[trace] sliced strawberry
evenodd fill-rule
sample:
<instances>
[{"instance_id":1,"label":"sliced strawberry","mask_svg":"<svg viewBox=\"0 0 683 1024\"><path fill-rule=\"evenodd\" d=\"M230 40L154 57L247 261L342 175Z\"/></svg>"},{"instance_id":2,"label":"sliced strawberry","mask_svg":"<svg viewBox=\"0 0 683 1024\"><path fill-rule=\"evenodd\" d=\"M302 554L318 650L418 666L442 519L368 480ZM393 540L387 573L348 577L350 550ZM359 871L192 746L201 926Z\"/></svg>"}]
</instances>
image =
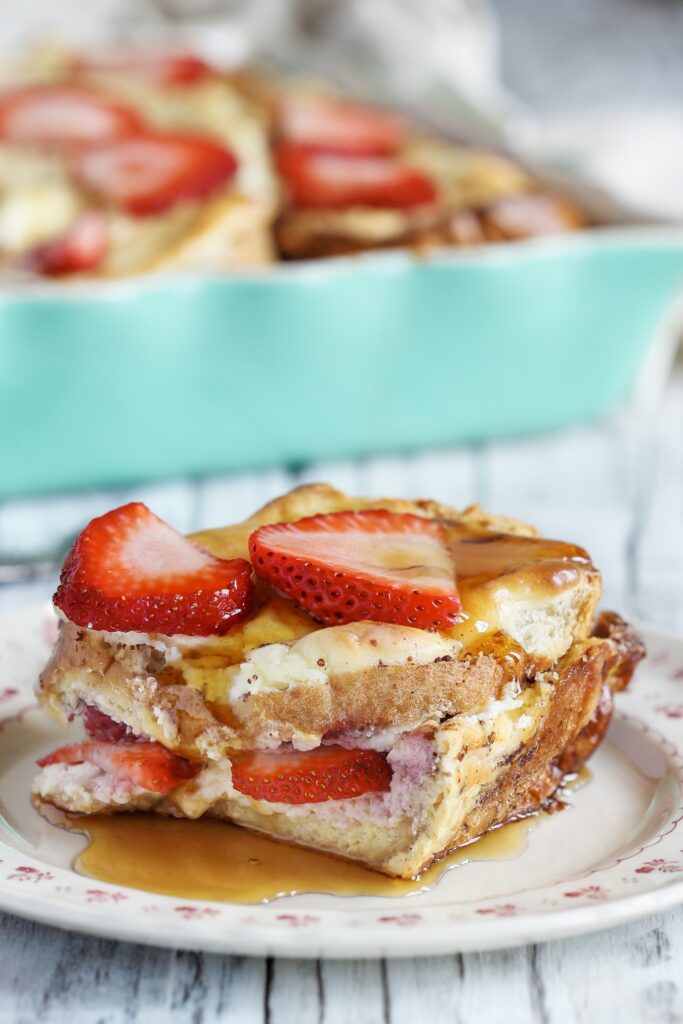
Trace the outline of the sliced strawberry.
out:
<instances>
[{"instance_id":1,"label":"sliced strawberry","mask_svg":"<svg viewBox=\"0 0 683 1024\"><path fill-rule=\"evenodd\" d=\"M123 47L77 57L73 64L73 70L76 74L109 73L130 76L156 84L167 85L178 85L193 84L211 74L211 69L207 63L197 56L189 52L169 49L140 49Z\"/></svg>"},{"instance_id":2,"label":"sliced strawberry","mask_svg":"<svg viewBox=\"0 0 683 1024\"><path fill-rule=\"evenodd\" d=\"M384 754L373 750L347 750L340 747L328 746L305 752L292 751L287 753L255 752L239 757L232 763L232 785L240 792L256 799L293 804L305 804L353 798L369 792L384 792L390 788L392 773Z\"/></svg>"},{"instance_id":3,"label":"sliced strawberry","mask_svg":"<svg viewBox=\"0 0 683 1024\"><path fill-rule=\"evenodd\" d=\"M126 724L114 720L110 716L91 705L85 704L82 709L83 721L86 732L90 740L100 741L110 743L131 743L138 742L140 737L135 735Z\"/></svg>"},{"instance_id":4,"label":"sliced strawberry","mask_svg":"<svg viewBox=\"0 0 683 1024\"><path fill-rule=\"evenodd\" d=\"M386 112L334 98L299 95L286 96L281 100L276 112L276 126L278 134L282 139L312 151L357 155L381 155L393 153L402 143L406 134L405 126L399 119Z\"/></svg>"},{"instance_id":5,"label":"sliced strawberry","mask_svg":"<svg viewBox=\"0 0 683 1024\"><path fill-rule=\"evenodd\" d=\"M128 136L141 130L142 126L139 118L134 112L90 90L73 86L51 85L34 85L0 93L0 138L9 142L28 145L73 146Z\"/></svg>"},{"instance_id":6,"label":"sliced strawberry","mask_svg":"<svg viewBox=\"0 0 683 1024\"><path fill-rule=\"evenodd\" d=\"M204 636L224 633L247 611L253 587L251 565L244 559L224 560L197 546L155 515L143 503L130 503L91 521L77 538L64 563L54 602L73 623L93 629L108 631L136 631Z\"/></svg>"},{"instance_id":7,"label":"sliced strawberry","mask_svg":"<svg viewBox=\"0 0 683 1024\"><path fill-rule=\"evenodd\" d=\"M439 522L414 515L391 513L382 509L317 515L294 522L259 527L248 539L253 564L258 574L324 624L333 625L364 620L401 624L429 630L445 629L452 625L461 609L453 564Z\"/></svg>"},{"instance_id":8,"label":"sliced strawberry","mask_svg":"<svg viewBox=\"0 0 683 1024\"><path fill-rule=\"evenodd\" d=\"M233 154L219 143L206 137L148 132L132 138L102 143L75 154L72 164L74 174L81 184L105 202L118 206L135 216L144 216L163 212L181 201L202 199L223 186L234 176L238 163Z\"/></svg>"},{"instance_id":9,"label":"sliced strawberry","mask_svg":"<svg viewBox=\"0 0 683 1024\"><path fill-rule=\"evenodd\" d=\"M60 276L97 269L100 265L106 253L107 243L107 231L105 218L97 211L88 211L80 216L60 235L36 246L24 256L23 265L32 272L44 276Z\"/></svg>"},{"instance_id":10,"label":"sliced strawberry","mask_svg":"<svg viewBox=\"0 0 683 1024\"><path fill-rule=\"evenodd\" d=\"M294 145L284 145L279 148L277 156L278 167L294 205L303 208L341 209L357 206L407 208L435 202L437 196L436 190L430 179L420 171L407 166L392 158L377 156L341 156L323 153L313 153Z\"/></svg>"},{"instance_id":11,"label":"sliced strawberry","mask_svg":"<svg viewBox=\"0 0 683 1024\"><path fill-rule=\"evenodd\" d=\"M105 742L86 742L67 745L40 759L37 763L42 768L56 764L72 765L90 763L111 774L116 778L152 792L165 794L196 774L196 769L185 760L169 751L157 742L141 742L122 745Z\"/></svg>"}]
</instances>

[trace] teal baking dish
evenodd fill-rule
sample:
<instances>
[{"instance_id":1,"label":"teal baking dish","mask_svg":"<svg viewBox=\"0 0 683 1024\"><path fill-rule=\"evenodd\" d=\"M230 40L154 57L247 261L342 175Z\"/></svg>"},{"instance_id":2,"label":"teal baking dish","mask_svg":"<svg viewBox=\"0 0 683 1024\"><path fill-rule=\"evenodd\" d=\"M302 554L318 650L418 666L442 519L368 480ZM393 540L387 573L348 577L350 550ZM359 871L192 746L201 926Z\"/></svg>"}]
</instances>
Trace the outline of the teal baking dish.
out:
<instances>
[{"instance_id":1,"label":"teal baking dish","mask_svg":"<svg viewBox=\"0 0 683 1024\"><path fill-rule=\"evenodd\" d=\"M424 259L397 252L292 265L222 278L144 278L133 282L0 292L0 494L7 496L61 489L120 484L181 474L196 474L473 441L554 428L600 416L632 395L661 320L683 284L683 234L639 228L598 230L552 240L437 254Z\"/></svg>"}]
</instances>

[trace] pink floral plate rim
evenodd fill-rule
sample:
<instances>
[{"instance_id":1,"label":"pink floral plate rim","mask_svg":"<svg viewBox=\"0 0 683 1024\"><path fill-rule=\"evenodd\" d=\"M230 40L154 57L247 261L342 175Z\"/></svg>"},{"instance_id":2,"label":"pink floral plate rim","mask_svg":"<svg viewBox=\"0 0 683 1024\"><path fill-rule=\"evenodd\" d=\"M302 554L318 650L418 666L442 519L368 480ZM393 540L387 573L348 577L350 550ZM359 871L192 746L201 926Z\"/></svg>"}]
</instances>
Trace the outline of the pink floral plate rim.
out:
<instances>
[{"instance_id":1,"label":"pink floral plate rim","mask_svg":"<svg viewBox=\"0 0 683 1024\"><path fill-rule=\"evenodd\" d=\"M683 901L683 639L648 626L641 629L650 651L638 690L634 689L616 717L654 742L682 782L662 827L621 856L542 888L514 890L503 898L443 902L417 911L410 896L381 899L382 907L362 907L363 897L335 898L335 907L305 908L290 906L286 897L269 904L245 905L176 899L95 882L68 869L49 866L0 838L0 909L49 924L110 938L165 946L250 955L359 957L433 955L457 951L505 947L607 928ZM35 707L29 682L52 643L54 620L43 606L21 612L0 615L0 735Z\"/></svg>"}]
</instances>

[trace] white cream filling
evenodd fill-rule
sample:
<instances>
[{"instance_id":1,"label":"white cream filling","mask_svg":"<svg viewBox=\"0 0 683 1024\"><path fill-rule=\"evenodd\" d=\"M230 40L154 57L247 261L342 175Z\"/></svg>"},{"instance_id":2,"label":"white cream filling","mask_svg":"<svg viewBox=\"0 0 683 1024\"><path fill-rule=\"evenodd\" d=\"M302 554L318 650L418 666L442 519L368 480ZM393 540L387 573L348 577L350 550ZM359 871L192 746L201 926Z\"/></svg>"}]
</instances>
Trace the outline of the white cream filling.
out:
<instances>
[{"instance_id":1,"label":"white cream filling","mask_svg":"<svg viewBox=\"0 0 683 1024\"><path fill-rule=\"evenodd\" d=\"M183 648L205 645L208 638L200 637L192 637L179 635L173 636L165 636L158 634L149 634L133 631L111 631L91 630L92 634L109 644L134 647L139 646L146 646L163 654L167 663L172 663L181 659L183 655Z\"/></svg>"},{"instance_id":2,"label":"white cream filling","mask_svg":"<svg viewBox=\"0 0 683 1024\"><path fill-rule=\"evenodd\" d=\"M462 719L481 722L495 719L501 714L514 710L522 706L523 702L521 695L521 683L516 679L511 681L505 686L502 697L483 706L480 711L472 714L457 716Z\"/></svg>"}]
</instances>

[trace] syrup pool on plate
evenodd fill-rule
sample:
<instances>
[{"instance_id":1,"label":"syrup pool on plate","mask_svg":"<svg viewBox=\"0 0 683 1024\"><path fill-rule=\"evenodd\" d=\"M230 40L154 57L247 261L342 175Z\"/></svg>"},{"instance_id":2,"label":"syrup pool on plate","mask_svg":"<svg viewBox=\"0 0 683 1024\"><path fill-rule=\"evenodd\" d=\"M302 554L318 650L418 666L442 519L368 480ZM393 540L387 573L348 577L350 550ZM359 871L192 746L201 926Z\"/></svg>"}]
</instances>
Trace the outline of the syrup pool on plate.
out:
<instances>
[{"instance_id":1,"label":"syrup pool on plate","mask_svg":"<svg viewBox=\"0 0 683 1024\"><path fill-rule=\"evenodd\" d=\"M190 821L144 814L124 814L108 816L70 817L52 808L40 808L55 825L86 835L89 843L73 863L79 873L110 884L184 898L224 902L255 903L297 893L323 893L342 896L400 896L432 889L449 869L473 861L514 859L526 849L528 833L538 820L538 816L514 822L491 831L478 840L450 854L414 880L392 879L358 865L316 852L279 843L229 823L207 819Z\"/></svg>"}]
</instances>

